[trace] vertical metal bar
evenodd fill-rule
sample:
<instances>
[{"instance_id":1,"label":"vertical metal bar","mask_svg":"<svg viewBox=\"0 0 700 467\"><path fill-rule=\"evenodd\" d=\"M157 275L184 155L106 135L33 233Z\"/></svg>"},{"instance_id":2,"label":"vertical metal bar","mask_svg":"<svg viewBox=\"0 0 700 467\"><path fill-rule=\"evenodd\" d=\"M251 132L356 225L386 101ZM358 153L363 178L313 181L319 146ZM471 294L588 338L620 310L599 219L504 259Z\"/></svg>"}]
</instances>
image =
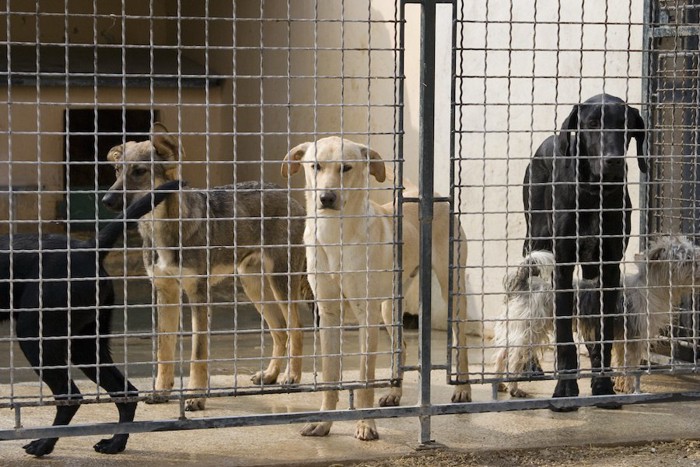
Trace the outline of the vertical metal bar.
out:
<instances>
[{"instance_id":1,"label":"vertical metal bar","mask_svg":"<svg viewBox=\"0 0 700 467\"><path fill-rule=\"evenodd\" d=\"M432 235L434 177L434 113L435 83L435 52L436 0L426 0L422 3L421 14L421 53L419 107L419 206L420 240L419 250L420 260L419 277L421 310L419 332L419 351L420 371L419 375L421 416L420 417L420 443L424 445L431 442L431 420L429 414L431 402L430 380L431 376L431 269L432 259L431 255Z\"/></svg>"},{"instance_id":2,"label":"vertical metal bar","mask_svg":"<svg viewBox=\"0 0 700 467\"><path fill-rule=\"evenodd\" d=\"M652 16L651 11L652 5L650 0L644 0L643 27L642 52L642 99L641 112L649 129L651 118L651 93L650 64L652 49L651 35L650 32ZM647 248L648 244L647 240L649 232L649 219L648 215L649 203L648 197L650 188L651 165L648 162L648 168L647 173L640 173L639 205L640 207L640 236L639 249L642 251ZM649 138L652 135L649 133L645 139L645 149L643 153L648 154L650 145Z\"/></svg>"},{"instance_id":3,"label":"vertical metal bar","mask_svg":"<svg viewBox=\"0 0 700 467\"><path fill-rule=\"evenodd\" d=\"M402 325L404 308L402 299L405 292L401 280L403 268L403 191L403 184L404 155L403 151L404 119L405 35L405 2L397 1L395 5L397 9L398 21L394 28L398 34L396 58L396 64L394 73L395 85L395 118L394 155L395 159L394 168L395 173L394 194L396 201L396 215L393 221L395 226L394 246L396 272L394 282L395 314L393 314L394 323L398 323L397 330L397 340L392 350L394 354L393 363L398 369L398 377L402 382L404 369L401 365L402 353L407 351L401 344L404 340L403 329Z\"/></svg>"}]
</instances>

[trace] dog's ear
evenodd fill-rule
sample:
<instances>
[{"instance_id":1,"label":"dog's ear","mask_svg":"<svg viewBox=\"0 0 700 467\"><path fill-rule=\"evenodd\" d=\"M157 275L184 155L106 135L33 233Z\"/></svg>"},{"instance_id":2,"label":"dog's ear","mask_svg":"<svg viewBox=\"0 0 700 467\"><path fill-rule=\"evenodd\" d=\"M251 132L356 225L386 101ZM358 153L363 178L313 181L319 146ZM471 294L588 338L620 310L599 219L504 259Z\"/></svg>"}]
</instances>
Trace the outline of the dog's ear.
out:
<instances>
[{"instance_id":1,"label":"dog's ear","mask_svg":"<svg viewBox=\"0 0 700 467\"><path fill-rule=\"evenodd\" d=\"M579 106L575 105L570 113L564 121L557 137L557 146L560 154L568 158L564 161L567 168L570 164L570 160L567 156L573 156L575 150L572 146L577 138L571 136L571 132L575 132L578 127L578 122Z\"/></svg>"},{"instance_id":2,"label":"dog's ear","mask_svg":"<svg viewBox=\"0 0 700 467\"><path fill-rule=\"evenodd\" d=\"M176 161L181 150L177 139L169 133L167 129L162 123L155 122L152 131L151 141L158 155L165 161ZM184 158L184 151L181 152Z\"/></svg>"},{"instance_id":3,"label":"dog's ear","mask_svg":"<svg viewBox=\"0 0 700 467\"><path fill-rule=\"evenodd\" d=\"M107 159L113 163L117 163L123 160L124 145L119 145L112 148L107 155Z\"/></svg>"},{"instance_id":4,"label":"dog's ear","mask_svg":"<svg viewBox=\"0 0 700 467\"><path fill-rule=\"evenodd\" d=\"M636 143L638 166L642 173L647 173L648 169L648 165L644 153L644 146L646 130L645 124L638 110L628 106L627 115L627 123L628 129L632 130L631 135L636 141Z\"/></svg>"},{"instance_id":5,"label":"dog's ear","mask_svg":"<svg viewBox=\"0 0 700 467\"><path fill-rule=\"evenodd\" d=\"M281 175L286 178L291 176L300 171L301 165L298 161L302 158L312 143L310 142L306 142L296 146L290 150L284 158L284 161L281 167Z\"/></svg>"},{"instance_id":6,"label":"dog's ear","mask_svg":"<svg viewBox=\"0 0 700 467\"><path fill-rule=\"evenodd\" d=\"M366 146L357 144L360 148L362 154L369 159L369 173L380 183L385 181L386 177L386 172L385 165L378 152Z\"/></svg>"}]
</instances>

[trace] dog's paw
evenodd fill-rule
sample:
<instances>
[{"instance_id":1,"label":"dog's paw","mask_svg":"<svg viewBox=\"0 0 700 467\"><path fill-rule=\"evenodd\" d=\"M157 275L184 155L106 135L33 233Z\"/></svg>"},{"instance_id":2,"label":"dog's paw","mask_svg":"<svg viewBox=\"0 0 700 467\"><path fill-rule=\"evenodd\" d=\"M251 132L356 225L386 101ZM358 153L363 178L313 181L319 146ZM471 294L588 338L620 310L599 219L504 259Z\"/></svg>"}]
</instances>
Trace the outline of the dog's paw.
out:
<instances>
[{"instance_id":1,"label":"dog's paw","mask_svg":"<svg viewBox=\"0 0 700 467\"><path fill-rule=\"evenodd\" d=\"M161 404L168 403L169 401L169 395L166 393L161 393L157 392L152 394L145 398L144 402L147 404Z\"/></svg>"},{"instance_id":2,"label":"dog's paw","mask_svg":"<svg viewBox=\"0 0 700 467\"><path fill-rule=\"evenodd\" d=\"M528 398L529 394L523 390L519 388L515 388L509 391L511 396L511 397L518 398Z\"/></svg>"},{"instance_id":3,"label":"dog's paw","mask_svg":"<svg viewBox=\"0 0 700 467\"><path fill-rule=\"evenodd\" d=\"M541 366L537 357L533 356L525 363L525 365L523 373L526 377L534 379L544 376L544 372Z\"/></svg>"},{"instance_id":4,"label":"dog's paw","mask_svg":"<svg viewBox=\"0 0 700 467\"><path fill-rule=\"evenodd\" d=\"M633 378L628 376L616 376L614 379L614 388L616 392L625 394L629 394L634 392L634 387Z\"/></svg>"},{"instance_id":5,"label":"dog's paw","mask_svg":"<svg viewBox=\"0 0 700 467\"><path fill-rule=\"evenodd\" d=\"M614 395L615 393L613 383L610 377L593 377L591 383L592 395Z\"/></svg>"},{"instance_id":6,"label":"dog's paw","mask_svg":"<svg viewBox=\"0 0 700 467\"><path fill-rule=\"evenodd\" d=\"M553 398L571 397L575 397L579 395L579 390L577 381L574 379L563 379L558 381L553 394ZM559 404L550 406L550 410L556 412L566 412L577 411L578 407L570 405L564 405Z\"/></svg>"},{"instance_id":7,"label":"dog's paw","mask_svg":"<svg viewBox=\"0 0 700 467\"><path fill-rule=\"evenodd\" d=\"M309 423L304 426L301 431L301 436L310 436L319 437L328 435L332 426L330 422L322 422L318 423Z\"/></svg>"},{"instance_id":8,"label":"dog's paw","mask_svg":"<svg viewBox=\"0 0 700 467\"><path fill-rule=\"evenodd\" d=\"M129 435L127 434L118 434L111 438L101 440L93 446L94 450L97 452L105 454L116 454L121 452L125 449Z\"/></svg>"},{"instance_id":9,"label":"dog's paw","mask_svg":"<svg viewBox=\"0 0 700 467\"><path fill-rule=\"evenodd\" d=\"M357 422L355 436L358 440L369 441L375 440L379 438L379 437L374 420L361 420Z\"/></svg>"},{"instance_id":10,"label":"dog's paw","mask_svg":"<svg viewBox=\"0 0 700 467\"><path fill-rule=\"evenodd\" d=\"M471 402L471 388L469 384L463 384L455 387L451 400L454 404L455 403Z\"/></svg>"},{"instance_id":11,"label":"dog's paw","mask_svg":"<svg viewBox=\"0 0 700 467\"><path fill-rule=\"evenodd\" d=\"M392 388L388 393L380 398L378 403L380 407L390 407L399 406L402 395L402 391L398 388Z\"/></svg>"},{"instance_id":12,"label":"dog's paw","mask_svg":"<svg viewBox=\"0 0 700 467\"><path fill-rule=\"evenodd\" d=\"M284 386L290 386L294 385L299 384L300 380L301 380L301 376L297 374L287 373L285 373L280 383ZM267 384L273 384L271 383L264 383Z\"/></svg>"},{"instance_id":13,"label":"dog's paw","mask_svg":"<svg viewBox=\"0 0 700 467\"><path fill-rule=\"evenodd\" d=\"M497 389L498 393L499 392L505 393L508 392L508 388L506 384L504 383L499 383Z\"/></svg>"},{"instance_id":14,"label":"dog's paw","mask_svg":"<svg viewBox=\"0 0 700 467\"><path fill-rule=\"evenodd\" d=\"M251 378L251 382L255 385L271 385L277 383L277 374L269 373L261 371L255 373Z\"/></svg>"},{"instance_id":15,"label":"dog's paw","mask_svg":"<svg viewBox=\"0 0 700 467\"><path fill-rule=\"evenodd\" d=\"M34 456L39 457L50 454L53 450L58 438L44 438L42 439L35 440L23 446L26 453Z\"/></svg>"},{"instance_id":16,"label":"dog's paw","mask_svg":"<svg viewBox=\"0 0 700 467\"><path fill-rule=\"evenodd\" d=\"M191 412L203 410L205 409L206 399L202 398L192 398L194 399L189 399L185 401L185 410Z\"/></svg>"},{"instance_id":17,"label":"dog's paw","mask_svg":"<svg viewBox=\"0 0 700 467\"><path fill-rule=\"evenodd\" d=\"M598 377L591 380L592 394L595 396L607 396L616 394L611 378L607 377ZM596 404L596 407L605 409L616 410L621 408L622 406L619 402L611 401L610 402L600 403Z\"/></svg>"}]
</instances>

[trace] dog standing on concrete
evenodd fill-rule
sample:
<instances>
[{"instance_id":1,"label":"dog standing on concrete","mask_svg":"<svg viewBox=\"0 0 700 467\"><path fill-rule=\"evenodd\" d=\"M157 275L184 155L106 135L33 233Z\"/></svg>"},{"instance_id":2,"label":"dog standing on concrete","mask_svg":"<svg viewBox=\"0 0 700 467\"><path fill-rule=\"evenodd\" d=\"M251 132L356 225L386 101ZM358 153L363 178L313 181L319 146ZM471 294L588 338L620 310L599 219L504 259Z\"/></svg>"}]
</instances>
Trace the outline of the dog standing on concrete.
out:
<instances>
[{"instance_id":1,"label":"dog standing on concrete","mask_svg":"<svg viewBox=\"0 0 700 467\"><path fill-rule=\"evenodd\" d=\"M495 323L493 344L496 351L494 358L496 374L502 375L507 372L524 378L541 375L542 371L539 365L540 357L546 346L551 344L550 339L554 328L553 315L554 292L552 282L554 267L554 255L545 251L534 251L529 254L515 272L504 277L504 284L506 305ZM526 397L526 393L518 388L518 382L512 379L507 386L503 383L499 384L499 390L504 391L508 390L513 397Z\"/></svg>"},{"instance_id":2,"label":"dog standing on concrete","mask_svg":"<svg viewBox=\"0 0 700 467\"><path fill-rule=\"evenodd\" d=\"M301 377L302 330L298 314L298 303L304 299L302 289L305 278L305 251L302 244L305 216L304 208L277 185L252 182L243 182L206 191L184 190L167 200L149 215L142 218L138 225L144 244L144 264L157 292L158 314L158 369L154 395L149 402L166 402L174 383L174 361L182 291L186 294L192 309L193 342L188 389L193 392L206 391L208 387L208 322L210 314L207 290L227 275L236 274L245 292L267 323L273 339L273 356L267 368L251 377L254 384L275 384L284 362L289 338L289 360L281 383L287 385L298 383ZM155 124L151 140L125 143L111 149L107 157L114 163L117 179L103 199L104 204L113 209L120 209L140 193L147 192L152 186L175 178L178 170L178 158L183 150L176 139L160 124ZM190 398L186 403L186 410L195 411L205 409L205 398Z\"/></svg>"},{"instance_id":3,"label":"dog standing on concrete","mask_svg":"<svg viewBox=\"0 0 700 467\"><path fill-rule=\"evenodd\" d=\"M643 152L645 126L639 112L615 96L600 94L574 106L557 136L550 136L539 147L526 170L523 185L523 201L527 226L527 236L523 248L523 255L539 250L551 251L555 256L555 307L557 318L555 327L556 353L555 368L559 376L553 397L571 397L579 395L578 381L573 378L579 368L573 334L574 299L573 278L575 266L580 265L583 278L587 280L599 279L603 289L603 319L602 333L590 347L591 366L596 374L591 380L592 395L609 395L615 393L611 378L603 374L610 369L616 305L619 296L620 266L630 235L632 206L626 183L627 172L625 154L632 137L637 140L637 158L640 171L646 173L647 167ZM558 411L576 410L576 406L551 409ZM599 404L607 408L618 408L618 403Z\"/></svg>"},{"instance_id":4,"label":"dog standing on concrete","mask_svg":"<svg viewBox=\"0 0 700 467\"><path fill-rule=\"evenodd\" d=\"M370 176L382 183L386 177L385 165L377 152L363 145L337 137L327 137L314 142L303 143L295 147L286 155L281 174L286 177L293 175L303 167L306 180L306 202L307 218L304 236L310 285L317 300L320 316L320 332L322 356L322 378L324 382L340 382L341 306L348 303L359 323L360 365L360 381L370 383L375 378L376 356L379 326L383 319L388 328L392 323L391 302L394 291L394 234L395 210L393 202L381 205L370 200ZM433 269L440 282L444 301L448 304L449 238L449 209L445 205L436 211L433 231L436 235L433 244ZM403 285L415 278L419 263L418 252L418 219L417 206L404 211L403 228ZM461 294L453 298L457 322L454 327L458 349L458 382L469 379L466 341L466 298ZM359 420L356 427L355 437L363 441L379 438L374 420ZM307 436L326 436L331 428L332 422L308 423L301 431ZM374 389L370 386L357 390L356 406L360 408L373 407ZM471 400L470 384L460 383L455 389L452 399L457 403ZM338 390L323 392L322 410L334 410L337 406ZM392 388L391 393L380 401L380 405L398 405L402 388ZM464 284L464 266L456 269L454 280ZM466 260L466 244L459 257ZM464 239L463 234L454 237Z\"/></svg>"},{"instance_id":5,"label":"dog standing on concrete","mask_svg":"<svg viewBox=\"0 0 700 467\"><path fill-rule=\"evenodd\" d=\"M114 365L109 346L109 340L114 293L113 284L103 266L105 257L123 232L124 219L136 219L148 213L168 196L168 192L179 189L179 181L171 181L136 201L127 209L123 219L119 217L100 230L96 240L72 240L63 235L42 235L16 234L0 237L0 321L13 320L21 349L34 370L49 387L56 400L75 402L69 405L57 405L53 425L68 425L80 407L78 403L82 398L78 388L70 377L69 365L74 373L78 367L92 381L100 384L112 397L135 397L139 392ZM116 434L112 438L100 440L94 447L97 452L112 454L125 450L129 434ZM33 441L24 446L26 453L39 457L50 454L59 438L45 438ZM133 422L137 402L116 402L120 423Z\"/></svg>"},{"instance_id":6,"label":"dog standing on concrete","mask_svg":"<svg viewBox=\"0 0 700 467\"><path fill-rule=\"evenodd\" d=\"M700 249L685 237L663 236L654 241L646 251L636 256L638 272L625 276L615 313L615 334L612 346L613 366L625 372L636 372L643 359L645 349L650 341L658 339L659 332L671 324L672 317L679 308L683 298L693 293L700 284ZM535 251L526 258L516 271L506 278L507 309L500 317L495 328L496 372L503 373L508 359L508 373L526 378L533 352L550 344L554 325L552 270L554 256L551 252ZM598 280L580 280L575 285L580 315L574 320L579 335L589 349L599 336L601 315L600 307L601 287ZM615 377L615 390L627 393L633 390L634 377L629 374ZM513 397L526 397L527 393L517 388L517 382L510 381L507 388ZM501 385L500 389L505 392L507 386Z\"/></svg>"}]
</instances>

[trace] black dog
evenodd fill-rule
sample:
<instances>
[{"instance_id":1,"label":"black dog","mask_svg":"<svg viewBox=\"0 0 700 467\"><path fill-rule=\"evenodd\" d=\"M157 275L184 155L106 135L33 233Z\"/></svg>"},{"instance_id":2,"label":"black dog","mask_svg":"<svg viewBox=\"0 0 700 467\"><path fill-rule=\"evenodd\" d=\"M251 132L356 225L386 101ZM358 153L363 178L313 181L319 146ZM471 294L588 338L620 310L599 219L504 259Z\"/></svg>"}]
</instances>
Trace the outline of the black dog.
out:
<instances>
[{"instance_id":1,"label":"black dog","mask_svg":"<svg viewBox=\"0 0 700 467\"><path fill-rule=\"evenodd\" d=\"M620 275L619 263L626 249L630 232L632 207L627 188L625 154L632 137L636 139L639 170L647 172L647 164L643 157L644 123L638 111L616 97L603 93L575 106L564 122L558 136L550 136L539 147L525 174L523 189L527 234L523 249L524 255L533 250L548 250L555 254L556 319L556 367L560 375L553 397L578 396L579 390L575 375L577 368L576 348L573 342L572 319L574 305L573 276L575 265L580 263L584 280L599 278L603 288L603 330L596 344L590 346L591 365L595 373L610 369L615 309L619 293ZM608 395L615 393L609 376L596 376L591 381L592 395ZM620 407L616 404L607 404L609 408Z\"/></svg>"},{"instance_id":2,"label":"black dog","mask_svg":"<svg viewBox=\"0 0 700 467\"><path fill-rule=\"evenodd\" d=\"M79 408L78 402L82 397L77 387L69 377L67 357L93 381L97 382L113 397L136 396L137 390L114 365L109 348L110 323L114 296L112 283L102 265L104 258L123 231L123 220L115 220L100 231L97 239L85 241L71 240L62 235L38 235L18 234L0 237L0 322L13 316L21 349L36 372L49 387L57 400L75 402L69 405L57 405L53 425L67 425ZM145 196L131 206L123 216L127 219L137 219L148 213L168 195L168 191L177 190L180 185L178 180L161 185L151 196ZM109 439L103 439L94 446L95 451L111 454L124 451L129 434L118 434ZM37 456L50 454L59 438L46 438L34 441L24 446L25 452ZM131 422L134 418L136 402L118 402L119 422Z\"/></svg>"}]
</instances>

